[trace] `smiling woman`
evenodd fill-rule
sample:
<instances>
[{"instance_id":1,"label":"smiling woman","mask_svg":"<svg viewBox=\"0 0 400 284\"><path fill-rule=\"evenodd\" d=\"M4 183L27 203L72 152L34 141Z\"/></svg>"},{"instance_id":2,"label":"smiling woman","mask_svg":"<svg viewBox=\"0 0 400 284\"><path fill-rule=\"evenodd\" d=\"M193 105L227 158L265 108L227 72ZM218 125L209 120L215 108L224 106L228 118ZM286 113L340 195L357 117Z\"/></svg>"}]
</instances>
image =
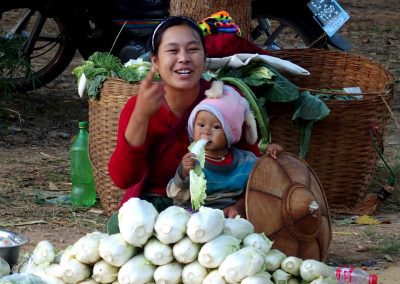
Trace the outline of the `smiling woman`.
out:
<instances>
[{"instance_id":1,"label":"smiling woman","mask_svg":"<svg viewBox=\"0 0 400 284\"><path fill-rule=\"evenodd\" d=\"M138 95L131 98L126 104L121 113L118 129L117 145L109 163L109 172L113 181L117 186L126 190L121 202L121 205L132 197L138 196L151 202L160 210L172 205L172 200L166 196L166 187L168 182L175 174L175 170L178 166L190 143L186 127L190 112L204 97L204 93L211 85L200 77L205 69L205 55L204 38L196 22L189 18L180 16L174 16L166 19L157 26L152 36L151 47L151 60L153 67L146 78L141 83ZM158 83L152 80L153 75L158 72L161 79ZM257 145L251 148L258 152Z\"/></svg>"}]
</instances>

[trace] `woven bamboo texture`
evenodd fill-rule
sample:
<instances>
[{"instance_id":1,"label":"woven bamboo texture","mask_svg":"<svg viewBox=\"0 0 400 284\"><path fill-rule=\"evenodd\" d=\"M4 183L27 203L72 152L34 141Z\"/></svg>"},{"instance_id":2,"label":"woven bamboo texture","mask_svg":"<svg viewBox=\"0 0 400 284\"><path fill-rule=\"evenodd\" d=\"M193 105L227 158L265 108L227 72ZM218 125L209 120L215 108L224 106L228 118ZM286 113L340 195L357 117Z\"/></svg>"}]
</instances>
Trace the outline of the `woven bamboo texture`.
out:
<instances>
[{"instance_id":1,"label":"woven bamboo texture","mask_svg":"<svg viewBox=\"0 0 400 284\"><path fill-rule=\"evenodd\" d=\"M104 83L100 93L100 98L95 100L89 99L89 133L90 131L89 146L90 156L93 168L96 186L96 190L106 214L110 215L119 208L118 206L124 192L114 185L108 173L108 163L116 144L119 116L122 109L128 99L138 91L139 84L131 84L119 79L112 78L108 78Z\"/></svg>"},{"instance_id":2,"label":"woven bamboo texture","mask_svg":"<svg viewBox=\"0 0 400 284\"><path fill-rule=\"evenodd\" d=\"M301 88L316 90L349 87L361 87L363 99L359 100L326 100L325 102L331 111L328 117L321 121L316 122L313 129L306 161L315 171L322 183L331 212L352 214L357 212L357 206L362 203L378 161L378 157L372 145L369 131L372 125L377 125L384 136L389 116L389 111L384 101L392 108L394 95L394 76L382 65L364 57L349 53L312 49L283 50L277 52L273 55L288 60L309 70L312 75L304 77L286 77ZM300 128L291 121L292 110L290 104L269 104L267 109L270 120L272 138L273 142L280 143L288 152L299 153Z\"/></svg>"}]
</instances>

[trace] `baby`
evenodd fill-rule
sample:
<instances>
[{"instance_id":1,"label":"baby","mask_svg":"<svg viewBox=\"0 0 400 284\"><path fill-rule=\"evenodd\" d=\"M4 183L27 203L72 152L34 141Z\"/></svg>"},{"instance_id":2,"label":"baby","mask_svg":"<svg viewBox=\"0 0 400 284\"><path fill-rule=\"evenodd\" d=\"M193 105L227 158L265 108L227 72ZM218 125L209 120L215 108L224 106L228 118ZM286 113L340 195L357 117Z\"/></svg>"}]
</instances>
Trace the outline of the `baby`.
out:
<instances>
[{"instance_id":1,"label":"baby","mask_svg":"<svg viewBox=\"0 0 400 284\"><path fill-rule=\"evenodd\" d=\"M203 170L207 181L207 196L204 206L222 209L226 217L245 216L244 194L249 176L254 164L257 160L257 156L252 152L240 149L234 146L241 139L243 127L247 143L254 145L257 141L257 129L255 120L248 103L235 89L220 82L213 83L221 85L206 91L207 98L200 102L192 111L188 121L188 131L191 140L196 141L203 139L209 140L205 148L205 165ZM174 177L167 186L167 194L176 204L190 209L189 171L195 167L196 161L193 153L189 152L183 157ZM270 144L267 151L275 158L283 150L279 144Z\"/></svg>"}]
</instances>

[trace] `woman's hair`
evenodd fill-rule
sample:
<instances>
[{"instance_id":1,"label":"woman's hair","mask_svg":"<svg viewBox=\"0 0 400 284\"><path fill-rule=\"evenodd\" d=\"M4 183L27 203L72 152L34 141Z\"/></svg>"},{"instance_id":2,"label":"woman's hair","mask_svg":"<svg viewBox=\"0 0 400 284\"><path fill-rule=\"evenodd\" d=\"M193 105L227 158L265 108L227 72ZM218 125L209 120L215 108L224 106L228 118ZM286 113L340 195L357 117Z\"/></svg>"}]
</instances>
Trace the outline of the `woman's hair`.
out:
<instances>
[{"instance_id":1,"label":"woman's hair","mask_svg":"<svg viewBox=\"0 0 400 284\"><path fill-rule=\"evenodd\" d=\"M205 49L205 45L204 38L203 34L200 28L195 21L187 17L183 16L170 16L158 24L158 25L153 32L151 39L151 54L156 55L161 42L161 38L165 30L167 30L169 27L181 25L186 25L192 28L199 36L204 49Z\"/></svg>"}]
</instances>

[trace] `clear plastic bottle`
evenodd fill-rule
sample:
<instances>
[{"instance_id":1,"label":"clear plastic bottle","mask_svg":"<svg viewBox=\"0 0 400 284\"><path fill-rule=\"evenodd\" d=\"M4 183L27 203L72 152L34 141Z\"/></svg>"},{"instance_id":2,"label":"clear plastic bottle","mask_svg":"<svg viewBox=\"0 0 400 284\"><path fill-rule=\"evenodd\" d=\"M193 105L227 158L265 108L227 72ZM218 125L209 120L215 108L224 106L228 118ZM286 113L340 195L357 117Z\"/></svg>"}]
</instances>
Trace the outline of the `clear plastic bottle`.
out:
<instances>
[{"instance_id":1,"label":"clear plastic bottle","mask_svg":"<svg viewBox=\"0 0 400 284\"><path fill-rule=\"evenodd\" d=\"M340 267L336 267L338 268L335 268L336 279L338 280L339 284L377 284L377 275L375 274L370 274L364 270L359 268Z\"/></svg>"},{"instance_id":2,"label":"clear plastic bottle","mask_svg":"<svg viewBox=\"0 0 400 284\"><path fill-rule=\"evenodd\" d=\"M70 171L72 187L71 194L71 201L74 206L84 206L88 207L93 206L96 200L96 191L91 163L89 158L88 139L89 135L88 130L88 121L79 122L79 131L72 144L70 154Z\"/></svg>"}]
</instances>

